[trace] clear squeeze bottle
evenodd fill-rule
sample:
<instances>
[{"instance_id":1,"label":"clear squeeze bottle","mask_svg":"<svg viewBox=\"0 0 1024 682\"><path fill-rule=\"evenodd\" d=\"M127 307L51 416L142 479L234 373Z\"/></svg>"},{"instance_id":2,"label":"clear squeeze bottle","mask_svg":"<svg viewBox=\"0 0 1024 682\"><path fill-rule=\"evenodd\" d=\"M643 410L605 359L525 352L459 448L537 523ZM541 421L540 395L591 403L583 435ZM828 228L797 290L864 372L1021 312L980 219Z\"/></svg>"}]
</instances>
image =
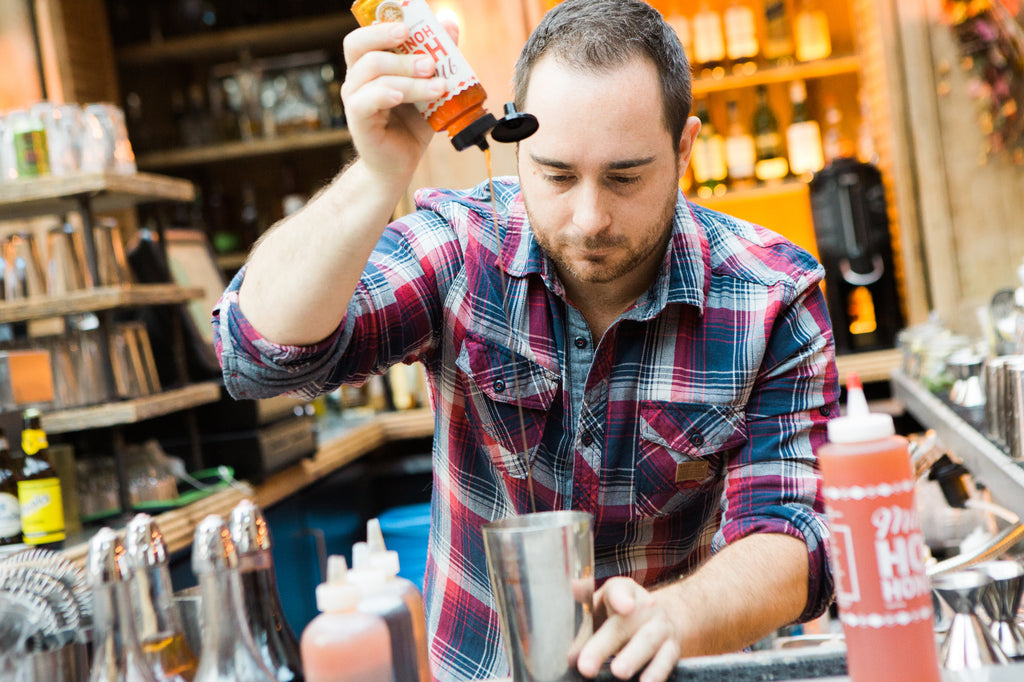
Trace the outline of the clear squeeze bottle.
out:
<instances>
[{"instance_id":1,"label":"clear squeeze bottle","mask_svg":"<svg viewBox=\"0 0 1024 682\"><path fill-rule=\"evenodd\" d=\"M393 673L390 638L387 626L381 618L356 610L361 598L360 589L348 581L346 562L344 556L329 556L328 561L328 580L316 587L317 608L322 612L305 627L300 642L303 668L307 682L393 682Z\"/></svg>"},{"instance_id":2,"label":"clear squeeze bottle","mask_svg":"<svg viewBox=\"0 0 1024 682\"><path fill-rule=\"evenodd\" d=\"M447 132L454 147L459 151L475 144L482 149L487 149L486 134L498 122L484 107L486 93L472 69L447 32L424 0L358 0L352 7L352 11L360 25L365 26L380 22L401 21L409 28L409 38L394 51L404 54L418 53L431 57L435 62L437 75L446 79L447 90L435 101L415 105L434 130Z\"/></svg>"},{"instance_id":3,"label":"clear squeeze bottle","mask_svg":"<svg viewBox=\"0 0 1024 682\"><path fill-rule=\"evenodd\" d=\"M940 682L930 584L925 571L926 549L914 502L914 476L906 438L896 435L890 415L869 413L859 376L851 372L847 381L848 400L847 415L831 420L828 425L829 442L817 451L823 477L825 502L832 535L832 565L840 620L845 634L849 675L854 682Z\"/></svg>"},{"instance_id":4,"label":"clear squeeze bottle","mask_svg":"<svg viewBox=\"0 0 1024 682\"><path fill-rule=\"evenodd\" d=\"M386 549L378 518L367 522L367 542L353 544L353 569L349 574L350 580L360 588L362 597L358 607L360 611L381 617L387 626L390 635L395 682L428 682L432 679L428 656L425 612L421 594L415 584L399 576L400 566L398 553Z\"/></svg>"}]
</instances>

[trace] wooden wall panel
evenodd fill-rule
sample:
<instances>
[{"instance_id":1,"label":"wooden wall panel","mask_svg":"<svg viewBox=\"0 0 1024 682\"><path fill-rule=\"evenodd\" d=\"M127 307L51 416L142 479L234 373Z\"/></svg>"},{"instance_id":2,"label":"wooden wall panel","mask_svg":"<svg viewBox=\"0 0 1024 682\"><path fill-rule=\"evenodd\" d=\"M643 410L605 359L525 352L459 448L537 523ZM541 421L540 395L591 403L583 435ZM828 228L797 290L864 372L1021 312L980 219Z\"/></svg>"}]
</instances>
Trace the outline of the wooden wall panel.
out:
<instances>
[{"instance_id":1,"label":"wooden wall panel","mask_svg":"<svg viewBox=\"0 0 1024 682\"><path fill-rule=\"evenodd\" d=\"M54 101L84 103L102 101L120 104L116 67L104 0L35 0L36 19L48 98Z\"/></svg>"},{"instance_id":2,"label":"wooden wall panel","mask_svg":"<svg viewBox=\"0 0 1024 682\"><path fill-rule=\"evenodd\" d=\"M3 66L4 77L0 78L0 112L11 109L30 105L42 98L42 83L32 27L29 5L21 1L6 0L0 3L0 62Z\"/></svg>"}]
</instances>

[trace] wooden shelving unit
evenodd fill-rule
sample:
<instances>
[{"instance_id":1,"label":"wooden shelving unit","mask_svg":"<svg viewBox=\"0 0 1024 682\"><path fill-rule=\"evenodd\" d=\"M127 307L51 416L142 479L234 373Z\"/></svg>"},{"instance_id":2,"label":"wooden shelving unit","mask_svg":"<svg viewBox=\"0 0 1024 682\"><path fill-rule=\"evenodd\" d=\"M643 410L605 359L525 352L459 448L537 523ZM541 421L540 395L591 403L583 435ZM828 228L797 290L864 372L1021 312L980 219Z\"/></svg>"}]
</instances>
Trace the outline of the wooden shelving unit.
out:
<instances>
[{"instance_id":1,"label":"wooden shelving unit","mask_svg":"<svg viewBox=\"0 0 1024 682\"><path fill-rule=\"evenodd\" d=\"M147 43L127 46L117 50L116 59L124 66L143 66L159 62L189 62L238 57L239 51L246 49L256 54L266 51L302 50L313 44L324 43L335 39L340 43L343 36L358 25L350 11L308 19L301 19L257 26L216 31L208 34L169 38L159 43Z\"/></svg>"},{"instance_id":2,"label":"wooden shelving unit","mask_svg":"<svg viewBox=\"0 0 1024 682\"><path fill-rule=\"evenodd\" d=\"M901 349L887 349L882 350L840 355L836 357L836 361L840 384L845 386L847 373L854 370L864 383L888 381L895 371L901 367L903 357Z\"/></svg>"},{"instance_id":3,"label":"wooden shelving unit","mask_svg":"<svg viewBox=\"0 0 1024 682\"><path fill-rule=\"evenodd\" d=\"M43 297L0 303L0 324L130 307L179 304L202 297L204 292L201 288L195 287L184 288L173 284L138 284L122 287L105 287L82 290L57 297Z\"/></svg>"},{"instance_id":4,"label":"wooden shelving unit","mask_svg":"<svg viewBox=\"0 0 1024 682\"><path fill-rule=\"evenodd\" d=\"M840 55L817 61L762 68L750 74L729 74L719 78L707 77L695 78L692 85L693 95L699 96L714 92L719 92L754 87L761 84L781 83L796 80L806 80L858 73L861 59L856 55Z\"/></svg>"},{"instance_id":5,"label":"wooden shelving unit","mask_svg":"<svg viewBox=\"0 0 1024 682\"><path fill-rule=\"evenodd\" d=\"M135 399L98 405L51 412L45 414L43 420L44 429L49 433L64 433L134 423L214 402L220 398L220 383L211 381L190 385Z\"/></svg>"},{"instance_id":6,"label":"wooden shelving unit","mask_svg":"<svg viewBox=\"0 0 1024 682\"><path fill-rule=\"evenodd\" d=\"M179 149L153 152L138 157L137 162L140 167L149 170L161 170L214 163L308 149L345 145L351 143L351 136L346 129L328 129L292 135L269 138L263 138L247 142L243 141L232 141L209 146L187 149Z\"/></svg>"},{"instance_id":7,"label":"wooden shelving unit","mask_svg":"<svg viewBox=\"0 0 1024 682\"><path fill-rule=\"evenodd\" d=\"M53 176L4 183L0 183L0 221L83 210L83 201L87 201L89 210L95 214L128 208L152 201L192 201L195 196L194 185L189 181L144 173L125 175L109 172Z\"/></svg>"}]
</instances>

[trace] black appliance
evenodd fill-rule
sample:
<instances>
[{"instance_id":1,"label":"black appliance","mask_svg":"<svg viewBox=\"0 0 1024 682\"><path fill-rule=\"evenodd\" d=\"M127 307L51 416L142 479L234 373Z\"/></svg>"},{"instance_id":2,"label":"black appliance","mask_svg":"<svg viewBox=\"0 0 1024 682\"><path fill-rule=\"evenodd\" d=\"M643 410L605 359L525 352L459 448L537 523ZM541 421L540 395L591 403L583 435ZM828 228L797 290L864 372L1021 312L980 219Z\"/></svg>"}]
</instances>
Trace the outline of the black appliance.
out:
<instances>
[{"instance_id":1,"label":"black appliance","mask_svg":"<svg viewBox=\"0 0 1024 682\"><path fill-rule=\"evenodd\" d=\"M837 354L895 347L895 335L904 325L897 289L886 200L880 172L874 165L847 158L834 161L815 175L810 184L812 215L819 256L825 269L825 294L833 328Z\"/></svg>"}]
</instances>

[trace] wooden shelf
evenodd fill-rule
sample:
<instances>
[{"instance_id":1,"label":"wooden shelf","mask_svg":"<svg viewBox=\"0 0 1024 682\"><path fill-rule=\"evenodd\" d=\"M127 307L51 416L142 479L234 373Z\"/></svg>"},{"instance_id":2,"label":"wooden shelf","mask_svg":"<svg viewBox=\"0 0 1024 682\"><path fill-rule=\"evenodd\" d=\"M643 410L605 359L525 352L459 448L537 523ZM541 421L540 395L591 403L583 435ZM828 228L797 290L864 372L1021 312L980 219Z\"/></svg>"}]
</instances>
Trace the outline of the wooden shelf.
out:
<instances>
[{"instance_id":1,"label":"wooden shelf","mask_svg":"<svg viewBox=\"0 0 1024 682\"><path fill-rule=\"evenodd\" d=\"M41 297L12 302L0 303L0 323L8 323L121 308L155 305L167 305L184 303L204 296L203 288L196 287L185 288L172 284L139 284L122 287L105 287L78 291L59 297Z\"/></svg>"},{"instance_id":2,"label":"wooden shelf","mask_svg":"<svg viewBox=\"0 0 1024 682\"><path fill-rule=\"evenodd\" d=\"M730 189L725 194L708 197L699 197L691 190L687 195L687 200L713 210L721 210L718 206L738 200L758 200L771 199L806 192L808 186L806 181L800 178L791 178L776 183L763 185Z\"/></svg>"},{"instance_id":3,"label":"wooden shelf","mask_svg":"<svg viewBox=\"0 0 1024 682\"><path fill-rule=\"evenodd\" d=\"M860 66L860 58L856 55L844 55L816 61L789 65L762 68L751 74L731 74L718 78L703 77L694 79L692 87L694 97L710 93L752 87L762 84L770 84L802 79L803 80L858 73Z\"/></svg>"},{"instance_id":4,"label":"wooden shelf","mask_svg":"<svg viewBox=\"0 0 1024 682\"><path fill-rule=\"evenodd\" d=\"M216 514L226 517L239 502L252 496L252 488L247 484L242 482L217 492L186 506L156 515L154 519L163 536L168 552L172 554L189 548L193 541L195 528L208 514ZM61 554L77 566L84 567L87 558L90 533L86 533L81 536L69 538L66 547ZM123 528L118 528L119 535L123 536ZM127 516L120 523L127 522Z\"/></svg>"},{"instance_id":5,"label":"wooden shelf","mask_svg":"<svg viewBox=\"0 0 1024 682\"><path fill-rule=\"evenodd\" d=\"M136 399L46 413L43 417L43 427L49 433L64 433L118 425L135 423L181 410L214 402L220 399L221 389L219 382L209 381L169 390L157 394Z\"/></svg>"},{"instance_id":6,"label":"wooden shelf","mask_svg":"<svg viewBox=\"0 0 1024 682\"><path fill-rule=\"evenodd\" d=\"M95 214L128 208L138 204L155 201L192 201L196 193L193 184L186 180L144 173L125 175L109 172L53 176L0 183L0 221L44 215L57 215L82 209L80 198L89 198L89 207Z\"/></svg>"},{"instance_id":7,"label":"wooden shelf","mask_svg":"<svg viewBox=\"0 0 1024 682\"><path fill-rule=\"evenodd\" d=\"M430 437L434 435L434 419L431 409L424 408L378 414L365 422L345 429L338 435L325 439L311 457L270 477L255 489L255 501L264 508L279 501L347 464L352 462L391 441Z\"/></svg>"},{"instance_id":8,"label":"wooden shelf","mask_svg":"<svg viewBox=\"0 0 1024 682\"><path fill-rule=\"evenodd\" d=\"M236 58L241 50L248 49L254 52L306 49L314 45L335 45L340 48L343 36L358 25L354 17L349 11L338 14L213 32L206 34L170 38L161 42L132 45L117 50L117 60L124 65L143 66L162 61L196 62L201 60L230 59Z\"/></svg>"},{"instance_id":9,"label":"wooden shelf","mask_svg":"<svg viewBox=\"0 0 1024 682\"><path fill-rule=\"evenodd\" d=\"M901 349L886 349L882 350L837 355L836 360L840 384L845 385L847 372L855 371L863 383L889 381L893 373L901 367L903 356Z\"/></svg>"},{"instance_id":10,"label":"wooden shelf","mask_svg":"<svg viewBox=\"0 0 1024 682\"><path fill-rule=\"evenodd\" d=\"M138 157L137 162L138 166L147 170L165 170L171 168L208 164L232 160L331 146L342 146L351 142L351 136L347 129L329 129L251 141L233 141L202 147L152 152Z\"/></svg>"}]
</instances>

